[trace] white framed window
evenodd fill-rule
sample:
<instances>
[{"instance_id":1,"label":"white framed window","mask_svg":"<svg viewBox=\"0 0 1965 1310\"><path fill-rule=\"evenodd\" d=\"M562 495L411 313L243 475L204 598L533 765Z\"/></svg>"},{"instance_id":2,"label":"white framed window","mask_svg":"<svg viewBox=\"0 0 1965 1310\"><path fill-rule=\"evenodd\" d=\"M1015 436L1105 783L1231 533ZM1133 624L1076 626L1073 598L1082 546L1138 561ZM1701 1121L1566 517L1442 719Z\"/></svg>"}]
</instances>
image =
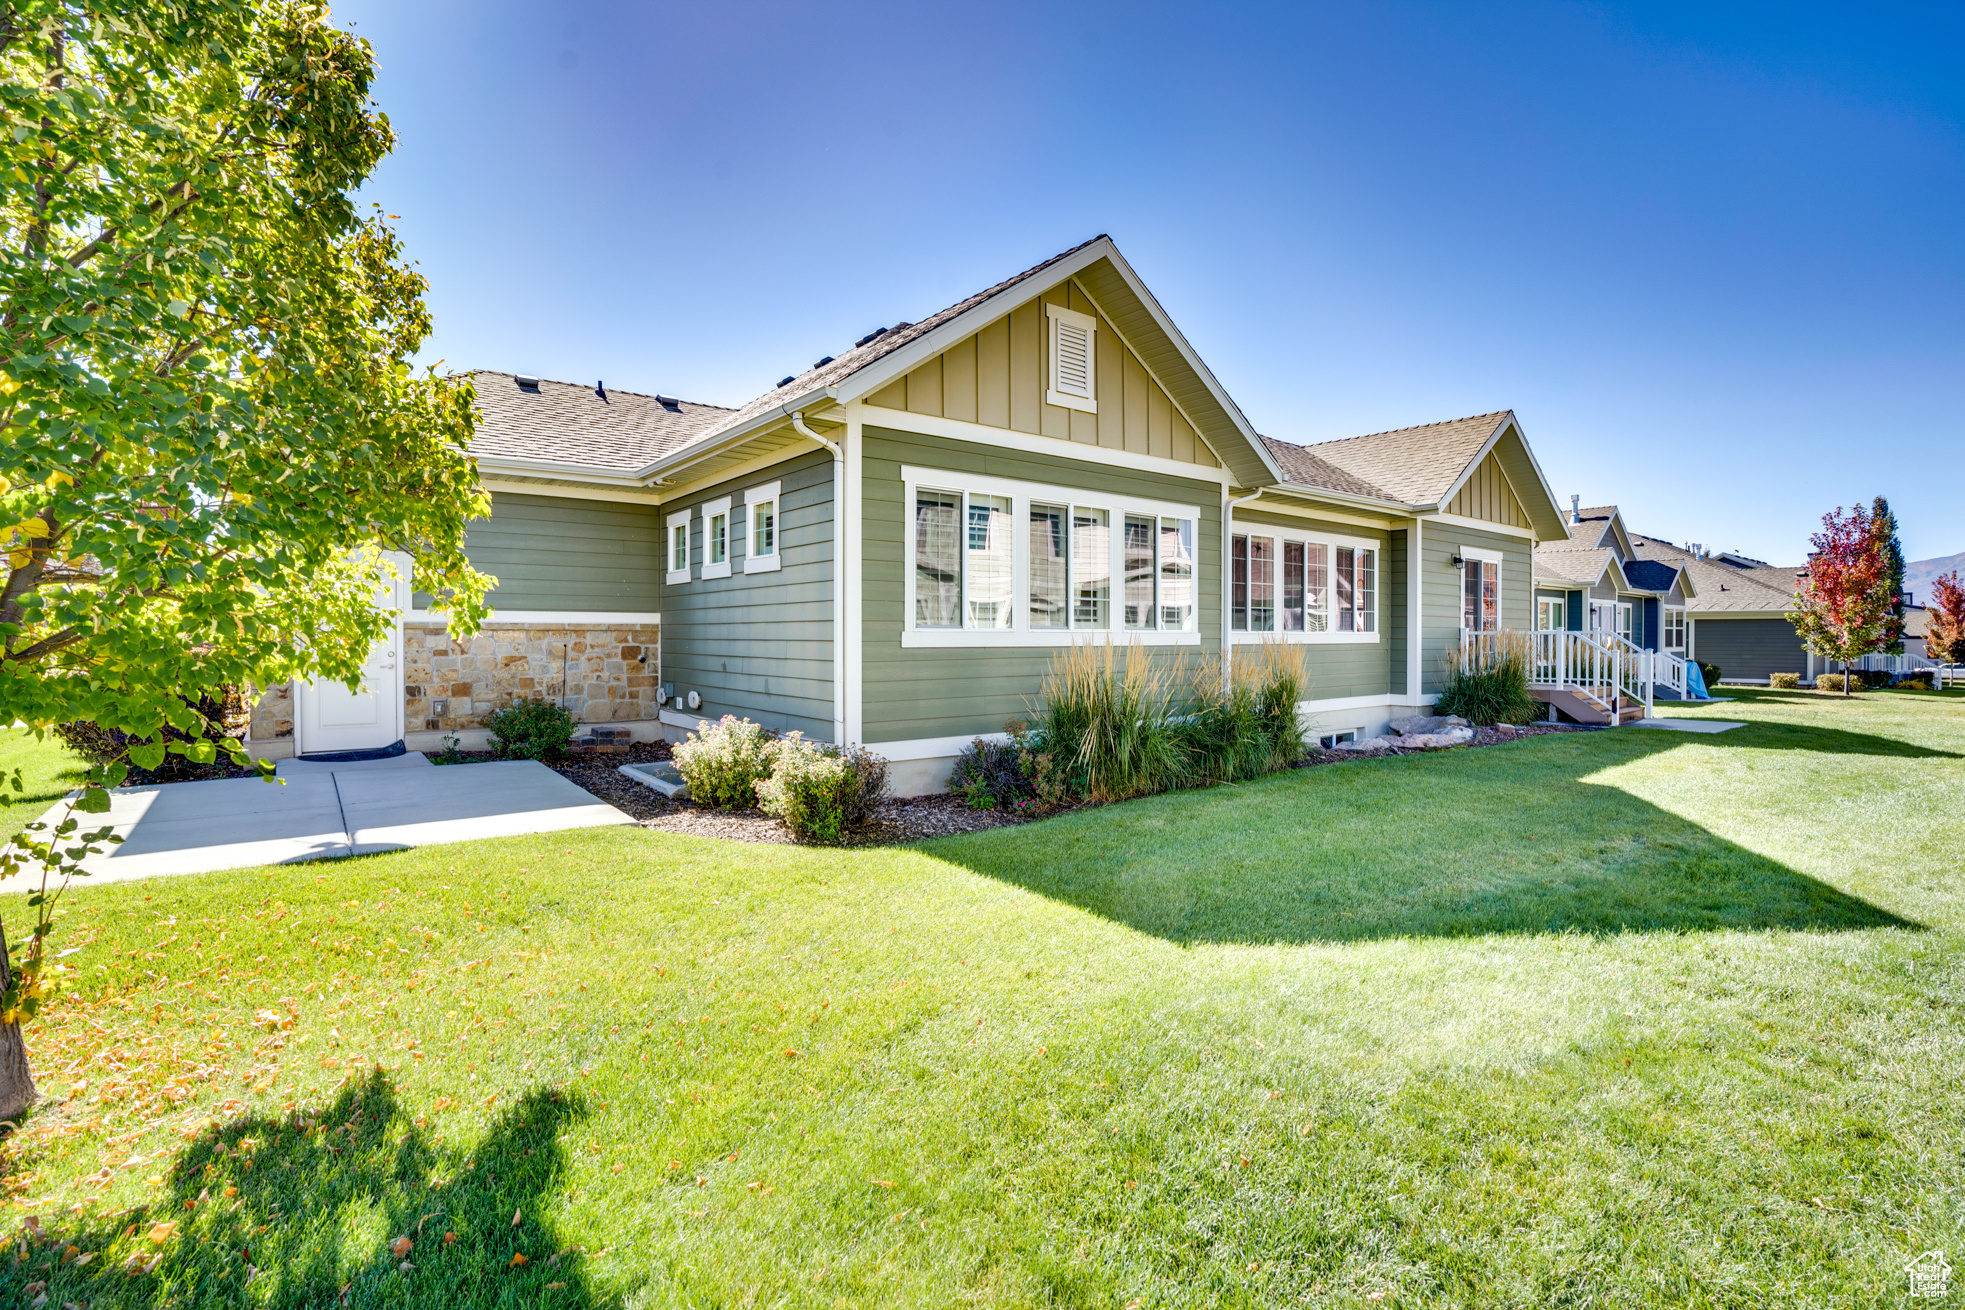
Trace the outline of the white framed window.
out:
<instances>
[{"instance_id":1,"label":"white framed window","mask_svg":"<svg viewBox=\"0 0 1965 1310\"><path fill-rule=\"evenodd\" d=\"M1559 631L1567 628L1567 603L1566 598L1539 597L1537 603L1537 629L1544 631Z\"/></svg>"},{"instance_id":2,"label":"white framed window","mask_svg":"<svg viewBox=\"0 0 1965 1310\"><path fill-rule=\"evenodd\" d=\"M1096 413L1096 358L1095 335L1098 321L1093 316L1056 305L1047 305L1049 377L1046 399L1048 403L1090 413Z\"/></svg>"},{"instance_id":3,"label":"white framed window","mask_svg":"<svg viewBox=\"0 0 1965 1310\"><path fill-rule=\"evenodd\" d=\"M937 470L902 468L907 513L903 646L1062 645L1094 632L1156 644L1199 644L1194 557L1199 508Z\"/></svg>"},{"instance_id":4,"label":"white framed window","mask_svg":"<svg viewBox=\"0 0 1965 1310\"><path fill-rule=\"evenodd\" d=\"M701 577L705 580L727 578L731 575L731 498L726 496L704 504L700 511L704 522Z\"/></svg>"},{"instance_id":5,"label":"white framed window","mask_svg":"<svg viewBox=\"0 0 1965 1310\"><path fill-rule=\"evenodd\" d=\"M690 544L692 512L686 510L666 516L668 550L666 582L672 585L688 583L691 579Z\"/></svg>"},{"instance_id":6,"label":"white framed window","mask_svg":"<svg viewBox=\"0 0 1965 1310\"><path fill-rule=\"evenodd\" d=\"M1662 609L1662 648L1669 652L1682 655L1686 648L1686 611L1683 607L1665 606Z\"/></svg>"},{"instance_id":7,"label":"white framed window","mask_svg":"<svg viewBox=\"0 0 1965 1310\"><path fill-rule=\"evenodd\" d=\"M1276 632L1291 640L1378 640L1377 617L1379 606L1376 542L1311 536L1289 529L1249 527L1230 534L1228 576L1231 640L1257 640Z\"/></svg>"},{"instance_id":8,"label":"white framed window","mask_svg":"<svg viewBox=\"0 0 1965 1310\"><path fill-rule=\"evenodd\" d=\"M1321 749L1330 750L1342 743L1358 741L1362 730L1355 728L1337 731L1321 735L1318 739L1318 743Z\"/></svg>"},{"instance_id":9,"label":"white framed window","mask_svg":"<svg viewBox=\"0 0 1965 1310\"><path fill-rule=\"evenodd\" d=\"M773 571L781 569L779 511L781 482L775 482L748 489L744 494L748 532L746 538L743 570L746 574Z\"/></svg>"},{"instance_id":10,"label":"white framed window","mask_svg":"<svg viewBox=\"0 0 1965 1310\"><path fill-rule=\"evenodd\" d=\"M1461 553L1463 630L1475 632L1497 632L1501 625L1501 596L1500 579L1501 557L1497 554L1463 548Z\"/></svg>"}]
</instances>

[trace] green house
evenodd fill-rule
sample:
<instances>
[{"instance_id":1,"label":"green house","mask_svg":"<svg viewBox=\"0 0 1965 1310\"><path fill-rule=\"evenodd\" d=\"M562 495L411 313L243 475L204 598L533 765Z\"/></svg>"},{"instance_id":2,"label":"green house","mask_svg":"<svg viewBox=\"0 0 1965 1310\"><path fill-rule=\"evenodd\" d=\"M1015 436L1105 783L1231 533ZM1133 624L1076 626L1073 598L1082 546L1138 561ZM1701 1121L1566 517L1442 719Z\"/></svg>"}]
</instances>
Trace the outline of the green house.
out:
<instances>
[{"instance_id":1,"label":"green house","mask_svg":"<svg viewBox=\"0 0 1965 1310\"><path fill-rule=\"evenodd\" d=\"M1218 676L1231 652L1275 640L1303 645L1312 683L1301 709L1319 736L1369 735L1428 704L1465 627L1532 627L1532 551L1537 540L1566 537L1563 517L1510 411L1304 446L1258 433L1108 238L1100 236L926 318L878 330L737 410L493 372L474 374L482 420L474 451L493 509L468 535L473 562L498 578L492 622L474 639L454 642L420 596L404 617L402 732L411 749L478 737L483 712L516 696L562 697L584 720L677 739L704 719L733 714L818 739L864 743L889 759L901 793L939 790L964 744L1030 715L1051 660L1074 643L1134 644L1194 676Z\"/></svg>"}]
</instances>

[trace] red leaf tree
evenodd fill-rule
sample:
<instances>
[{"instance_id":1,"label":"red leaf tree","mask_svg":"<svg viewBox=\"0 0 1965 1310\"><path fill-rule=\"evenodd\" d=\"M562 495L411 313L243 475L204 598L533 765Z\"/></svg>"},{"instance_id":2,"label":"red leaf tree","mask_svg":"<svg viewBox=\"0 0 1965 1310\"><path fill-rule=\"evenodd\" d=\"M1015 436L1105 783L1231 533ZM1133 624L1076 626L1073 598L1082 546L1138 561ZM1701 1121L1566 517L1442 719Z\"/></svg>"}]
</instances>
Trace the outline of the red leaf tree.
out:
<instances>
[{"instance_id":1,"label":"red leaf tree","mask_svg":"<svg viewBox=\"0 0 1965 1310\"><path fill-rule=\"evenodd\" d=\"M1846 670L1850 664L1889 644L1893 631L1892 592L1885 550L1872 515L1859 504L1845 515L1838 509L1824 516L1823 531L1810 537L1813 548L1807 572L1800 579L1787 617L1808 650L1831 661L1841 662ZM1842 693L1849 694L1846 676Z\"/></svg>"},{"instance_id":2,"label":"red leaf tree","mask_svg":"<svg viewBox=\"0 0 1965 1310\"><path fill-rule=\"evenodd\" d=\"M1957 570L1935 579L1932 591L1931 604L1927 610L1924 639L1927 656L1948 663L1965 663L1965 587Z\"/></svg>"}]
</instances>

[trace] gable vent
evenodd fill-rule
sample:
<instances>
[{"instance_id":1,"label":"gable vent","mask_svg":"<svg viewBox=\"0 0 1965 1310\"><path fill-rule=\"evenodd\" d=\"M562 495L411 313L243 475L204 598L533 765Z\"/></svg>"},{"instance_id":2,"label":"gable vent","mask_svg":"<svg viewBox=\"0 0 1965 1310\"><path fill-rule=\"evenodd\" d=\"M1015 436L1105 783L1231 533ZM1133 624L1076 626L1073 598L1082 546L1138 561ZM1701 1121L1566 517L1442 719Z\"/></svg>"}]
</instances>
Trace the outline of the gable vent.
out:
<instances>
[{"instance_id":1,"label":"gable vent","mask_svg":"<svg viewBox=\"0 0 1965 1310\"><path fill-rule=\"evenodd\" d=\"M1047 399L1049 403L1088 412L1096 412L1095 391L1095 349L1094 338L1097 322L1092 316L1055 305L1046 305L1051 328L1050 354L1051 376Z\"/></svg>"}]
</instances>

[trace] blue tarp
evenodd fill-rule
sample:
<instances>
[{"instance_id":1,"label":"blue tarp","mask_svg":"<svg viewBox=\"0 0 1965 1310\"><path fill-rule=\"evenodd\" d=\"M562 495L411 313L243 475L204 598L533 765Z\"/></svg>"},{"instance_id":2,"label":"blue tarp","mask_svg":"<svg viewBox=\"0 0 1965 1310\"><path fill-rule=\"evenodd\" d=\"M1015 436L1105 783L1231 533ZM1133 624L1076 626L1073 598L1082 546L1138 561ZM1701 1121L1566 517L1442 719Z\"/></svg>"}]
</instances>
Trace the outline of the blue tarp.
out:
<instances>
[{"instance_id":1,"label":"blue tarp","mask_svg":"<svg viewBox=\"0 0 1965 1310\"><path fill-rule=\"evenodd\" d=\"M1701 668L1697 663L1687 661L1686 671L1687 693L1693 698L1702 700L1710 699L1710 694L1705 685Z\"/></svg>"}]
</instances>

